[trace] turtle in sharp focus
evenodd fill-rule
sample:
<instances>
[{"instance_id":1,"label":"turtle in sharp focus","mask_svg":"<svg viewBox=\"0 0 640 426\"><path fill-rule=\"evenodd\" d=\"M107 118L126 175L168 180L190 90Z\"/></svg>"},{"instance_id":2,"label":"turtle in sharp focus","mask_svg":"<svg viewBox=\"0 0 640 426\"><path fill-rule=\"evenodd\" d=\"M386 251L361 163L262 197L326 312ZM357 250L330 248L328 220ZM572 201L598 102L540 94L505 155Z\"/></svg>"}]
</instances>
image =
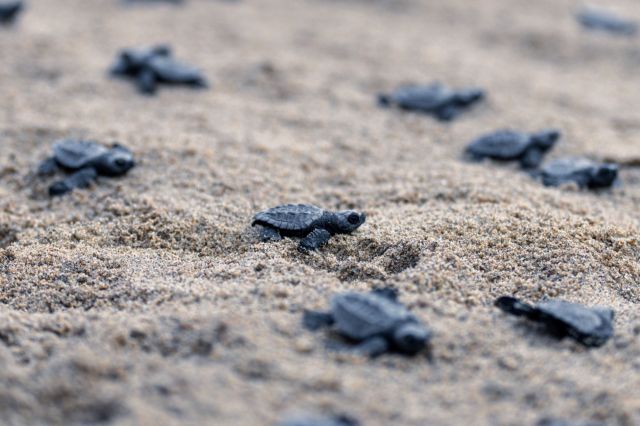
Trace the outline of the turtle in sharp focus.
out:
<instances>
[{"instance_id":1,"label":"turtle in sharp focus","mask_svg":"<svg viewBox=\"0 0 640 426\"><path fill-rule=\"evenodd\" d=\"M533 133L528 133L511 130L499 130L495 132L481 136L469 144L466 149L466 155L472 160L477 161L488 158L500 161L519 161L523 169L536 169L541 163L545 154L552 149L560 137L560 132L553 129L548 129Z\"/></svg>"},{"instance_id":2,"label":"turtle in sharp focus","mask_svg":"<svg viewBox=\"0 0 640 426\"><path fill-rule=\"evenodd\" d=\"M616 182L618 174L618 165L610 163L598 163L585 158L573 158L569 157L555 160L548 163L543 166L540 171L540 175L542 182L545 186L559 186L571 182L575 183L581 188L587 188L594 189L611 187Z\"/></svg>"},{"instance_id":3,"label":"turtle in sharp focus","mask_svg":"<svg viewBox=\"0 0 640 426\"><path fill-rule=\"evenodd\" d=\"M42 176L54 174L59 169L71 174L64 179L50 185L49 192L51 196L61 195L71 191L76 188L83 188L89 186L99 175L113 177L122 175L128 172L135 164L131 151L120 144L113 144L110 148L92 141L88 141L72 139L65 139L55 143L53 147L53 156L44 161L39 167L38 174Z\"/></svg>"},{"instance_id":4,"label":"turtle in sharp focus","mask_svg":"<svg viewBox=\"0 0 640 426\"><path fill-rule=\"evenodd\" d=\"M392 350L409 355L414 355L426 347L431 337L431 332L397 300L397 293L385 290L366 293L349 292L336 295L331 299L331 308L329 312L309 311L304 311L303 324L307 329L316 330L325 327L331 327L342 336L356 343L354 351L360 354L373 357Z\"/></svg>"},{"instance_id":5,"label":"turtle in sharp focus","mask_svg":"<svg viewBox=\"0 0 640 426\"><path fill-rule=\"evenodd\" d=\"M165 45L160 45L145 49L125 49L121 51L116 62L111 69L111 75L126 77L134 79L140 92L146 94L154 94L159 83L174 84L181 84L196 88L207 88L208 84L206 79L199 70L189 65L176 61L172 56L171 49Z\"/></svg>"},{"instance_id":6,"label":"turtle in sharp focus","mask_svg":"<svg viewBox=\"0 0 640 426\"><path fill-rule=\"evenodd\" d=\"M22 10L24 6L22 1L14 1L4 2L0 0L0 24L10 24L15 20L17 16Z\"/></svg>"},{"instance_id":7,"label":"turtle in sharp focus","mask_svg":"<svg viewBox=\"0 0 640 426\"><path fill-rule=\"evenodd\" d=\"M438 119L442 121L449 121L455 118L463 111L483 99L485 95L483 90L475 88L470 88L459 90L450 89L439 83L436 82L431 84L421 86L415 85L403 86L388 94L382 94L378 95L378 103L382 106L396 106L401 109L411 111L415 111L434 115Z\"/></svg>"},{"instance_id":8,"label":"turtle in sharp focus","mask_svg":"<svg viewBox=\"0 0 640 426\"><path fill-rule=\"evenodd\" d=\"M598 347L604 345L613 334L613 325L614 311L608 308L598 307L589 308L579 304L556 299L544 301L535 306L529 305L513 297L503 296L496 300L495 305L503 311L516 316L523 316L533 321L544 324L551 333L561 337L569 336L585 346L592 347Z\"/></svg>"},{"instance_id":9,"label":"turtle in sharp focus","mask_svg":"<svg viewBox=\"0 0 640 426\"><path fill-rule=\"evenodd\" d=\"M262 226L261 237L264 242L277 241L283 237L302 237L298 248L302 251L315 250L326 244L332 235L339 234L349 234L362 225L366 219L366 215L352 210L333 212L327 211L315 206L306 204L285 204L256 213L253 219L252 226L258 225Z\"/></svg>"}]
</instances>

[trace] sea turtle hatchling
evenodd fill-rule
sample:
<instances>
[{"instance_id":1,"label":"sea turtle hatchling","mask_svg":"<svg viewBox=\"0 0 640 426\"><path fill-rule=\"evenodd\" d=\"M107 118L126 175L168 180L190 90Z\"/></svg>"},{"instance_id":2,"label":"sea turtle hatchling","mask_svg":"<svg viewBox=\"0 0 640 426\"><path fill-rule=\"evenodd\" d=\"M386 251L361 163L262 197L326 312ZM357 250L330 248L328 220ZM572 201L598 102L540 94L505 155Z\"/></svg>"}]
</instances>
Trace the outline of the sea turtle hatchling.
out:
<instances>
[{"instance_id":1,"label":"sea turtle hatchling","mask_svg":"<svg viewBox=\"0 0 640 426\"><path fill-rule=\"evenodd\" d=\"M24 6L23 1L4 1L0 0L0 24L9 24L13 22L22 10Z\"/></svg>"},{"instance_id":2,"label":"sea turtle hatchling","mask_svg":"<svg viewBox=\"0 0 640 426\"><path fill-rule=\"evenodd\" d=\"M179 62L173 58L170 47L165 45L158 45L147 49L125 49L120 52L116 61L110 71L112 75L133 79L141 93L150 95L155 93L159 83L184 85L196 88L208 88L208 82L199 70L189 65Z\"/></svg>"},{"instance_id":3,"label":"sea turtle hatchling","mask_svg":"<svg viewBox=\"0 0 640 426\"><path fill-rule=\"evenodd\" d=\"M544 324L549 332L561 338L567 336L588 347L598 347L604 345L613 334L613 325L614 313L612 309L601 307L586 307L582 305L558 299L552 299L544 301L534 306L525 303L513 297L503 296L496 300L495 305L506 313L517 316L524 316L530 320Z\"/></svg>"},{"instance_id":4,"label":"sea turtle hatchling","mask_svg":"<svg viewBox=\"0 0 640 426\"><path fill-rule=\"evenodd\" d=\"M383 107L396 106L403 110L420 112L433 115L438 119L442 121L449 121L454 119L463 111L469 108L474 104L482 100L485 96L484 90L476 88L469 88L458 90L451 89L438 82L435 82L428 85L412 85L402 86L388 94L382 94L378 95L378 103Z\"/></svg>"},{"instance_id":5,"label":"sea turtle hatchling","mask_svg":"<svg viewBox=\"0 0 640 426\"><path fill-rule=\"evenodd\" d=\"M113 144L110 148L92 141L72 139L65 139L55 143L53 147L53 156L41 163L37 173L42 176L51 175L58 170L62 170L70 174L65 179L55 182L49 187L50 196L62 195L75 189L88 187L99 175L113 177L122 175L128 172L136 164L130 150L119 144Z\"/></svg>"},{"instance_id":6,"label":"sea turtle hatchling","mask_svg":"<svg viewBox=\"0 0 640 426\"><path fill-rule=\"evenodd\" d=\"M356 419L348 415L342 414L336 414L334 415L326 415L322 416L316 415L299 415L290 417L278 423L278 426L359 426L360 422Z\"/></svg>"},{"instance_id":7,"label":"sea turtle hatchling","mask_svg":"<svg viewBox=\"0 0 640 426\"><path fill-rule=\"evenodd\" d=\"M580 11L576 16L576 18L583 27L588 30L593 30L602 31L621 36L635 36L638 32L639 26L637 22L617 16L607 11L588 8Z\"/></svg>"},{"instance_id":8,"label":"sea turtle hatchling","mask_svg":"<svg viewBox=\"0 0 640 426\"><path fill-rule=\"evenodd\" d=\"M616 182L618 174L618 165L610 163L598 163L586 158L574 157L555 159L547 163L542 167L539 174L541 178L542 182L545 186L558 186L572 182L576 184L581 188L587 188L594 189L611 187Z\"/></svg>"},{"instance_id":9,"label":"sea turtle hatchling","mask_svg":"<svg viewBox=\"0 0 640 426\"><path fill-rule=\"evenodd\" d=\"M479 137L468 145L465 152L468 158L474 161L478 161L488 158L499 161L519 161L523 169L536 169L541 163L545 154L552 149L560 137L560 132L553 129L548 129L533 133L528 133L506 129L502 129Z\"/></svg>"},{"instance_id":10,"label":"sea turtle hatchling","mask_svg":"<svg viewBox=\"0 0 640 426\"><path fill-rule=\"evenodd\" d=\"M366 293L349 292L335 295L331 301L330 311L326 312L306 310L303 317L303 325L308 329L313 331L325 327L330 327L340 335L356 344L353 351L362 355L373 357L380 355L391 350L408 355L415 355L426 347L431 337L431 331L427 328L397 300L397 293L390 289L382 289Z\"/></svg>"},{"instance_id":11,"label":"sea turtle hatchling","mask_svg":"<svg viewBox=\"0 0 640 426\"><path fill-rule=\"evenodd\" d=\"M304 252L317 249L326 244L331 237L336 234L349 234L361 226L366 221L366 215L352 210L339 211L335 212L327 211L313 205L305 204L285 204L262 211L255 215L252 222L252 226L258 225L262 226L261 237L263 242L277 241L284 237L302 237L298 249Z\"/></svg>"}]
</instances>

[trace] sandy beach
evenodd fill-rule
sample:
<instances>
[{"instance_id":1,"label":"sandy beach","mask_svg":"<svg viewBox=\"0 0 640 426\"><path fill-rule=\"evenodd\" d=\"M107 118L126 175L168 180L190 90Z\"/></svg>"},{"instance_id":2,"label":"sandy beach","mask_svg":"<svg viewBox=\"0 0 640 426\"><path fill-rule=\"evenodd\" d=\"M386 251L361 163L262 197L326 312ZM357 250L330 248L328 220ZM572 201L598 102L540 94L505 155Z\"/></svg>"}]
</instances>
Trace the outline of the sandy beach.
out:
<instances>
[{"instance_id":1,"label":"sandy beach","mask_svg":"<svg viewBox=\"0 0 640 426\"><path fill-rule=\"evenodd\" d=\"M640 49L640 40L582 30L573 15L584 4L576 0L238 0L187 0L183 5L157 4L126 5L116 0L32 0L14 26L0 28L0 423L7 425L272 425L294 413L349 413L365 426L532 425L545 417L615 426L640 426ZM398 288L401 301L434 332L430 350L413 358L390 354L371 360L326 349L327 333L307 331L300 325L303 309L325 309L334 293L387 286ZM621 164L619 187L601 191L545 187L512 164L464 162L464 146L481 134L505 127L529 131L557 127L563 137L547 159L581 155ZM35 170L57 140L68 136L123 143L133 151L139 164L123 178L101 178L93 187L51 200L46 191L52 180L36 177ZM492 303L500 295L515 295L532 303L550 297L615 309L615 336L602 348L587 349L569 339L557 340L524 321L502 314ZM352 209L367 212L367 222L351 235L335 236L320 252L302 255L294 238L264 245L250 224L255 212L286 202L313 203L329 210ZM139 95L131 83L110 77L107 71L121 48L149 46L170 43L177 58L200 68L212 84L208 91L163 86L154 97ZM376 95L404 84L437 81L456 87L478 86L486 90L487 100L451 123L375 105ZM600 4L623 16L640 20L638 0L611 0Z\"/></svg>"}]
</instances>

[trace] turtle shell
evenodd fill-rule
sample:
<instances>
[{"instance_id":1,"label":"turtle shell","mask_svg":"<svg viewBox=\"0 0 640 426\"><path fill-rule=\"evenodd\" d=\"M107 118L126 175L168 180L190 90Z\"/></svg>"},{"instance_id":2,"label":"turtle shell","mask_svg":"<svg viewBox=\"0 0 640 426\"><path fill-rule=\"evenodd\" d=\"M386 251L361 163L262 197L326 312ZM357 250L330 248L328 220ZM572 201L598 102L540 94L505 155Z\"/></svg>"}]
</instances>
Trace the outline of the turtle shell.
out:
<instances>
[{"instance_id":1,"label":"turtle shell","mask_svg":"<svg viewBox=\"0 0 640 426\"><path fill-rule=\"evenodd\" d=\"M551 324L561 327L562 331L584 344L588 346L600 346L606 342L613 334L613 322L614 313L611 309L603 308L589 308L578 304L556 299L552 299L538 304L536 308L540 312L547 323L551 320L558 324Z\"/></svg>"},{"instance_id":2,"label":"turtle shell","mask_svg":"<svg viewBox=\"0 0 640 426\"><path fill-rule=\"evenodd\" d=\"M530 142L530 138L528 134L511 130L500 130L496 132L482 136L472 142L467 148L468 153L476 157L483 158L487 157L502 160L509 160L516 159L524 154L525 150L529 147Z\"/></svg>"},{"instance_id":3,"label":"turtle shell","mask_svg":"<svg viewBox=\"0 0 640 426\"><path fill-rule=\"evenodd\" d=\"M170 83L178 83L187 84L195 86L205 86L206 83L199 70L194 67L178 62L167 56L156 55L149 60L149 66L159 80Z\"/></svg>"},{"instance_id":4,"label":"turtle shell","mask_svg":"<svg viewBox=\"0 0 640 426\"><path fill-rule=\"evenodd\" d=\"M415 320L412 314L402 305L387 298L374 293L345 293L333 297L331 304L331 311L334 321L334 326L338 332L347 337L357 341L361 341L373 336L389 333L400 324Z\"/></svg>"},{"instance_id":5,"label":"turtle shell","mask_svg":"<svg viewBox=\"0 0 640 426\"><path fill-rule=\"evenodd\" d=\"M323 216L324 210L316 206L305 204L286 204L265 210L256 214L253 221L252 225L266 225L280 230L291 231L303 231L310 230L313 224Z\"/></svg>"},{"instance_id":6,"label":"turtle shell","mask_svg":"<svg viewBox=\"0 0 640 426\"><path fill-rule=\"evenodd\" d=\"M108 148L95 142L70 139L66 139L55 143L53 147L55 161L63 167L70 169L79 169L87 165L94 160L108 152Z\"/></svg>"},{"instance_id":7,"label":"turtle shell","mask_svg":"<svg viewBox=\"0 0 640 426\"><path fill-rule=\"evenodd\" d=\"M405 109L432 110L440 107L443 103L448 101L454 93L438 83L435 83L424 86L404 86L397 89L390 96L391 101L400 107Z\"/></svg>"}]
</instances>

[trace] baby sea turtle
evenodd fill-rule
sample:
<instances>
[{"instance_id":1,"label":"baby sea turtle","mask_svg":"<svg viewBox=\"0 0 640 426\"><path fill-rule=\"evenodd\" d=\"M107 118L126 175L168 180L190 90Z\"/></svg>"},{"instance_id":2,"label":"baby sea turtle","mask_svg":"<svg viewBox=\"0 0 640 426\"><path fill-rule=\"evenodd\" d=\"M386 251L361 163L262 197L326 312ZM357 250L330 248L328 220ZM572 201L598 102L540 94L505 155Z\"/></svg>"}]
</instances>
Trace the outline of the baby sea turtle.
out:
<instances>
[{"instance_id":1,"label":"baby sea turtle","mask_svg":"<svg viewBox=\"0 0 640 426\"><path fill-rule=\"evenodd\" d=\"M110 148L92 141L88 141L72 139L65 139L55 143L53 147L53 156L41 163L38 170L39 175L50 175L61 169L70 174L64 179L50 185L49 192L51 196L61 195L71 191L76 188L87 188L99 175L113 177L122 175L128 172L135 164L131 151L120 144L113 144Z\"/></svg>"},{"instance_id":2,"label":"baby sea turtle","mask_svg":"<svg viewBox=\"0 0 640 426\"><path fill-rule=\"evenodd\" d=\"M625 19L603 10L588 9L584 9L576 15L576 17L579 23L586 29L591 30L604 31L615 35L628 36L633 36L637 34L639 26L637 22Z\"/></svg>"},{"instance_id":3,"label":"baby sea turtle","mask_svg":"<svg viewBox=\"0 0 640 426\"><path fill-rule=\"evenodd\" d=\"M572 421L555 418L546 417L540 420L536 423L536 426L606 426L605 424L597 421Z\"/></svg>"},{"instance_id":4,"label":"baby sea turtle","mask_svg":"<svg viewBox=\"0 0 640 426\"><path fill-rule=\"evenodd\" d=\"M356 419L350 416L343 414L338 414L327 416L305 415L297 416L286 419L279 423L278 426L359 426L360 422Z\"/></svg>"},{"instance_id":5,"label":"baby sea turtle","mask_svg":"<svg viewBox=\"0 0 640 426\"><path fill-rule=\"evenodd\" d=\"M397 300L397 293L389 288L365 293L348 292L336 295L331 300L330 312L312 311L308 310L304 312L303 325L308 329L314 331L324 327L331 327L343 337L355 343L354 351L365 356L375 357L391 350L408 355L414 355L426 347L431 337L431 332Z\"/></svg>"},{"instance_id":6,"label":"baby sea turtle","mask_svg":"<svg viewBox=\"0 0 640 426\"><path fill-rule=\"evenodd\" d=\"M196 88L204 88L209 87L206 78L195 68L177 61L173 58L170 47L163 44L146 49L126 49L121 51L116 62L111 69L112 75L129 78L134 80L140 92L146 94L154 94L159 83L187 85Z\"/></svg>"},{"instance_id":7,"label":"baby sea turtle","mask_svg":"<svg viewBox=\"0 0 640 426\"><path fill-rule=\"evenodd\" d=\"M438 119L442 121L448 121L454 119L462 112L483 99L485 95L483 90L476 88L471 88L456 90L448 88L438 82L427 85L413 85L403 86L388 94L380 94L378 97L378 103L382 106L396 106L403 110L420 112L433 115Z\"/></svg>"},{"instance_id":8,"label":"baby sea turtle","mask_svg":"<svg viewBox=\"0 0 640 426\"><path fill-rule=\"evenodd\" d=\"M505 129L484 135L478 138L469 144L466 149L466 155L472 160L477 161L488 158L500 161L519 161L523 169L533 169L538 167L542 161L545 154L552 149L560 137L560 132L553 129L548 129L533 133L528 133Z\"/></svg>"},{"instance_id":9,"label":"baby sea turtle","mask_svg":"<svg viewBox=\"0 0 640 426\"><path fill-rule=\"evenodd\" d=\"M550 162L544 165L540 171L540 176L545 186L559 186L571 182L575 183L581 188L587 188L594 189L611 187L616 182L618 174L618 165L610 163L598 163L585 158L562 158Z\"/></svg>"},{"instance_id":10,"label":"baby sea turtle","mask_svg":"<svg viewBox=\"0 0 640 426\"><path fill-rule=\"evenodd\" d=\"M302 237L298 247L302 251L316 250L327 243L331 236L338 234L349 234L361 226L366 221L366 215L352 210L333 212L327 211L313 205L305 204L285 204L259 212L253 218L252 226L258 225L262 226L261 237L264 242L277 241L284 237Z\"/></svg>"},{"instance_id":11,"label":"baby sea turtle","mask_svg":"<svg viewBox=\"0 0 640 426\"><path fill-rule=\"evenodd\" d=\"M503 296L496 300L495 305L503 311L516 316L524 316L530 320L544 324L549 332L561 338L567 336L588 347L598 347L604 345L613 334L613 327L614 311L608 308L598 307L589 308L579 304L556 299L544 301L535 306L529 305L513 297Z\"/></svg>"},{"instance_id":12,"label":"baby sea turtle","mask_svg":"<svg viewBox=\"0 0 640 426\"><path fill-rule=\"evenodd\" d=\"M14 1L4 2L0 0L0 24L9 24L13 22L16 18L19 13L23 10L24 5L22 1Z\"/></svg>"}]
</instances>

